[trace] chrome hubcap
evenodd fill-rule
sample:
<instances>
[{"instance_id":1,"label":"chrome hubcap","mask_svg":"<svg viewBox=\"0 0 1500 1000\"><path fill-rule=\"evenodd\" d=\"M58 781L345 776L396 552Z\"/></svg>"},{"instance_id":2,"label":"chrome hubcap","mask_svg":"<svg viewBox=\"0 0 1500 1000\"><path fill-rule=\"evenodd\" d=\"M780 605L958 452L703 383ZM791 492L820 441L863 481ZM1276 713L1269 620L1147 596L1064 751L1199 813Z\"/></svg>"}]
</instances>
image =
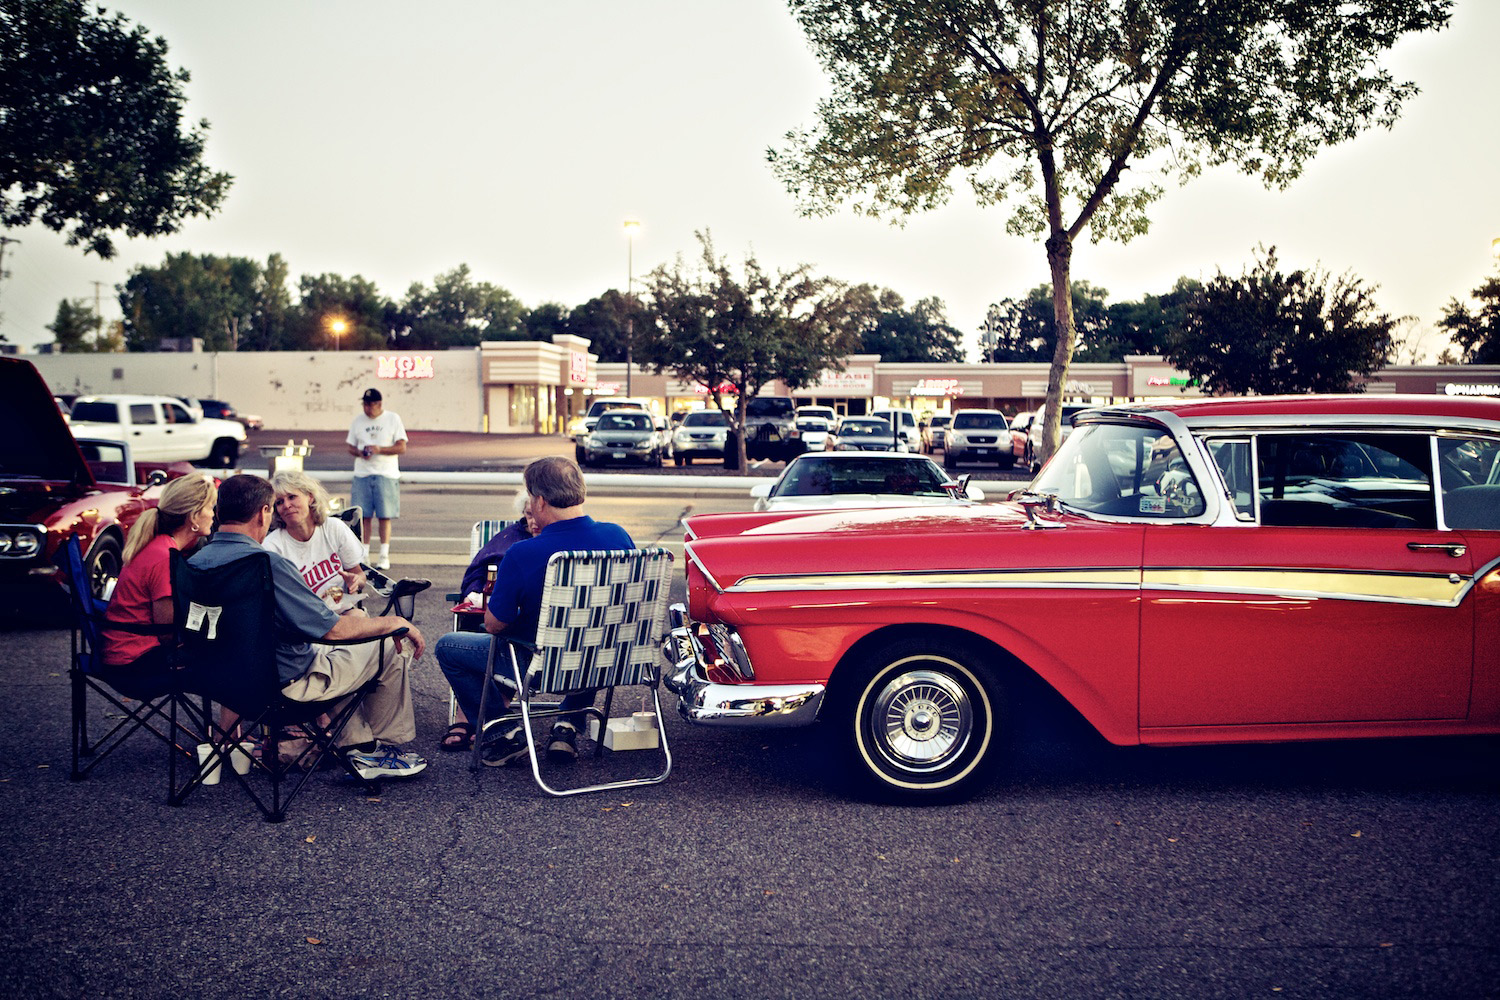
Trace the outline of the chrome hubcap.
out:
<instances>
[{"instance_id":1,"label":"chrome hubcap","mask_svg":"<svg viewBox=\"0 0 1500 1000\"><path fill-rule=\"evenodd\" d=\"M896 676L882 688L874 700L871 717L876 745L884 757L898 767L913 771L928 771L942 767L963 750L971 737L974 725L974 711L967 691L949 675L929 670L913 670Z\"/></svg>"}]
</instances>

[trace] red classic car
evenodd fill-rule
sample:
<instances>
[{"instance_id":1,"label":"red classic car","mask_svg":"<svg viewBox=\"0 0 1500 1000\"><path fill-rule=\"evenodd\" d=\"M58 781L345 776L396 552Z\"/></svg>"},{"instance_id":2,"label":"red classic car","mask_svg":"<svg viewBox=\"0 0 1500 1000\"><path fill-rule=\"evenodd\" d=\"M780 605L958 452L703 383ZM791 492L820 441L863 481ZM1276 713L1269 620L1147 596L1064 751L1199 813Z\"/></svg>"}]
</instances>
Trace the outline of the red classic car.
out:
<instances>
[{"instance_id":1,"label":"red classic car","mask_svg":"<svg viewBox=\"0 0 1500 1000\"><path fill-rule=\"evenodd\" d=\"M8 610L32 606L37 598L55 594L63 578L55 560L68 535L78 535L96 591L101 593L118 574L124 535L142 511L156 504L160 485L170 475L190 470L190 466L138 466L131 461L128 445L107 441L75 440L44 381L28 361L0 357L0 425L7 429L0 437L0 599Z\"/></svg>"},{"instance_id":2,"label":"red classic car","mask_svg":"<svg viewBox=\"0 0 1500 1000\"><path fill-rule=\"evenodd\" d=\"M685 719L710 726L792 726L823 720L847 754L854 775L879 792L906 798L948 798L974 790L998 754L1007 717L1039 678L1115 744L1178 744L1500 732L1500 402L1446 397L1310 396L1104 407L1079 415L1074 432L1017 501L964 507L703 515L687 521L688 604L673 609L678 663L668 681Z\"/></svg>"}]
</instances>

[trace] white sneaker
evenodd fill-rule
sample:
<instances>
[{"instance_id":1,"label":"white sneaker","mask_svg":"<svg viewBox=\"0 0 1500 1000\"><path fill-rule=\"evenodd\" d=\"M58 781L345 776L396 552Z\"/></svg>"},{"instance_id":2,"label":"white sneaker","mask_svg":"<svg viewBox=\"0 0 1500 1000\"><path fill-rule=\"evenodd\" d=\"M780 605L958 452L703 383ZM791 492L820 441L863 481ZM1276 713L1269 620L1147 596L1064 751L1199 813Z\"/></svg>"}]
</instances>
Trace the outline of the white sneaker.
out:
<instances>
[{"instance_id":1,"label":"white sneaker","mask_svg":"<svg viewBox=\"0 0 1500 1000\"><path fill-rule=\"evenodd\" d=\"M390 568L390 558L388 553L381 553L377 558L373 565L378 569L385 570Z\"/></svg>"},{"instance_id":2,"label":"white sneaker","mask_svg":"<svg viewBox=\"0 0 1500 1000\"><path fill-rule=\"evenodd\" d=\"M372 780L383 778L412 778L426 769L427 761L414 752L403 752L397 747L383 745L371 752L355 751L348 754L361 778Z\"/></svg>"}]
</instances>

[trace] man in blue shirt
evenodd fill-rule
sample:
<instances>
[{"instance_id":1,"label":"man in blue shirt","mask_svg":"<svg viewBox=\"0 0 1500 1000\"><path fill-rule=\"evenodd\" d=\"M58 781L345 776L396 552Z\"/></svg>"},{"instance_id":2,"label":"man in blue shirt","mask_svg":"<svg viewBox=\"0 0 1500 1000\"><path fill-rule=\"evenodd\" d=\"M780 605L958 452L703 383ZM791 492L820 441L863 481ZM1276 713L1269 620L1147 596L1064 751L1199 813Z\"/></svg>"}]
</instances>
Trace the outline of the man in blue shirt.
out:
<instances>
[{"instance_id":1,"label":"man in blue shirt","mask_svg":"<svg viewBox=\"0 0 1500 1000\"><path fill-rule=\"evenodd\" d=\"M478 715L491 634L535 641L548 559L554 553L575 550L618 550L636 547L627 532L616 524L597 522L583 511L587 491L580 468L568 457L548 456L529 463L522 476L528 497L527 512L538 529L535 537L515 542L505 552L484 617L486 634L454 632L441 637L435 645L437 659L465 714L482 734L483 722ZM482 753L486 764L498 767L528 755L525 735L518 723L487 742ZM548 744L549 758L560 760L576 759L577 728L583 716L561 716L552 729ZM497 673L497 686L488 703L503 712L515 687ZM566 710L593 705L593 691L565 696L561 707Z\"/></svg>"},{"instance_id":2,"label":"man in blue shirt","mask_svg":"<svg viewBox=\"0 0 1500 1000\"><path fill-rule=\"evenodd\" d=\"M274 492L269 482L259 476L237 475L222 482L217 502L218 529L188 562L198 568L215 568L260 552L268 555L271 565L277 635L276 656L283 694L295 701L326 701L352 694L377 674L380 682L362 703L343 732L355 767L365 779L412 777L424 770L427 764L418 754L402 751L398 745L414 739L415 730L408 675L411 662L422 654L425 642L419 630L403 618L392 616L337 615L309 589L295 566L283 556L260 547L270 527ZM394 640L396 648L381 667L378 643L336 647L309 640L309 636L330 641L367 638L405 627L411 648L401 639Z\"/></svg>"}]
</instances>

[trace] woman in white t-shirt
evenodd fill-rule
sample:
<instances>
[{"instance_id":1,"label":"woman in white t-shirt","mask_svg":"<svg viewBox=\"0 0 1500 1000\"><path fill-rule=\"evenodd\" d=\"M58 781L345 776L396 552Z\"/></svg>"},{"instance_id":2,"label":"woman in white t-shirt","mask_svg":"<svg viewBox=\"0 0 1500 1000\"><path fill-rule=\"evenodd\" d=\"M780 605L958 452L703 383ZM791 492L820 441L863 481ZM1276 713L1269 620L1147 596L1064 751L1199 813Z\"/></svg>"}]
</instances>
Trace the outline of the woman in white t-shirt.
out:
<instances>
[{"instance_id":1,"label":"woman in white t-shirt","mask_svg":"<svg viewBox=\"0 0 1500 1000\"><path fill-rule=\"evenodd\" d=\"M328 517L330 495L318 481L301 471L282 471L273 476L274 501L272 529L263 543L265 548L283 555L295 565L307 585L316 594L335 605L345 594L360 593L367 580L361 566L362 546L352 531L341 519Z\"/></svg>"}]
</instances>

